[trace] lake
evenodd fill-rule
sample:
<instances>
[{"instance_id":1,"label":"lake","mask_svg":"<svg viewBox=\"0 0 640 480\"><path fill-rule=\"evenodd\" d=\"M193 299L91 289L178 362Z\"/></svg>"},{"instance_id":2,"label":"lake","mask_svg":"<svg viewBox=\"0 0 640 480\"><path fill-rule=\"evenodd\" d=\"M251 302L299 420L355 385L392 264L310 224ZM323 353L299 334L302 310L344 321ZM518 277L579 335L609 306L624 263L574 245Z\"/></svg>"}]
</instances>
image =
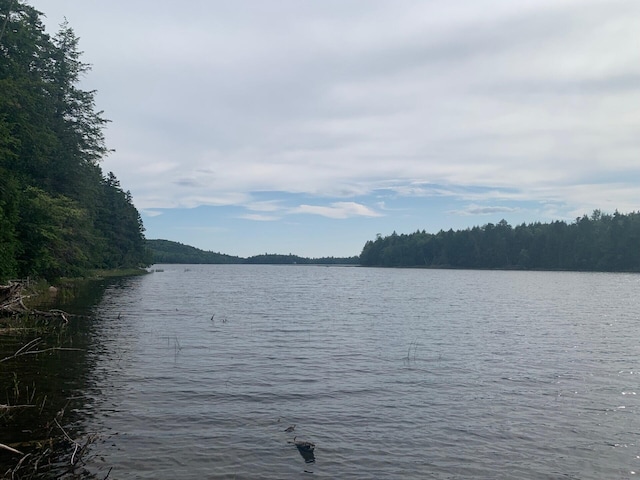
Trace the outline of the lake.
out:
<instances>
[{"instance_id":1,"label":"lake","mask_svg":"<svg viewBox=\"0 0 640 480\"><path fill-rule=\"evenodd\" d=\"M633 478L640 469L640 369L639 274L384 269L344 267L236 265L164 265L161 272L106 282L103 292L87 308L92 318L73 321L70 335L83 352L57 352L37 371L46 391L59 381L74 395L66 425L75 436L96 432L102 440L93 445L88 467L98 478L121 479L276 479L295 478L360 479L387 478L410 479L594 479ZM313 459L295 447L293 439L314 442Z\"/></svg>"}]
</instances>

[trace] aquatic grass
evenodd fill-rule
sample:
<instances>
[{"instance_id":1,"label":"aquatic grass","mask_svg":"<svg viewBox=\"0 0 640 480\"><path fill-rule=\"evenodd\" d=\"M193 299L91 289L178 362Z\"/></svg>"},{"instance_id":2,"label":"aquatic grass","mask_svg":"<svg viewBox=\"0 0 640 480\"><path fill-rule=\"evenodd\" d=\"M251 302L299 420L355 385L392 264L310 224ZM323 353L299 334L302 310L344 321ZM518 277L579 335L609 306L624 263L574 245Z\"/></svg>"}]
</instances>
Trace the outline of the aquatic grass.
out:
<instances>
[{"instance_id":1,"label":"aquatic grass","mask_svg":"<svg viewBox=\"0 0 640 480\"><path fill-rule=\"evenodd\" d=\"M183 348L179 341L177 336L175 335L173 336L167 336L162 338L166 338L167 342L167 346L169 347L173 346L174 350L174 354L177 356L178 353L181 352L182 348Z\"/></svg>"},{"instance_id":2,"label":"aquatic grass","mask_svg":"<svg viewBox=\"0 0 640 480\"><path fill-rule=\"evenodd\" d=\"M414 339L409 345L407 352L407 355L402 359L407 363L408 363L412 361L416 362L416 357L418 344L417 339Z\"/></svg>"}]
</instances>

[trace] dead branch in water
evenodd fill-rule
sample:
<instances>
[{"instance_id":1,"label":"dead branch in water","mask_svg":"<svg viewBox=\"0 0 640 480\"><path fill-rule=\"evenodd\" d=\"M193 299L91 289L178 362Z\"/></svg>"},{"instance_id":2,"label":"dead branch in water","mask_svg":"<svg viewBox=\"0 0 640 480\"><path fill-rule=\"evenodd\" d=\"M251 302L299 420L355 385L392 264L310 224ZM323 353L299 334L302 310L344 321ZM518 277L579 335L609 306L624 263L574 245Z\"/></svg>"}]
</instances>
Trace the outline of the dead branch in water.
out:
<instances>
[{"instance_id":1,"label":"dead branch in water","mask_svg":"<svg viewBox=\"0 0 640 480\"><path fill-rule=\"evenodd\" d=\"M74 348L54 347L47 348L43 349L36 349L37 345L41 344L42 338L40 337L32 340L23 346L18 350L14 354L4 358L0 359L0 363L22 356L27 355L32 355L54 351L81 351L81 349Z\"/></svg>"},{"instance_id":2,"label":"dead branch in water","mask_svg":"<svg viewBox=\"0 0 640 480\"><path fill-rule=\"evenodd\" d=\"M0 449L6 450L15 454L21 455L25 455L23 453L18 450L11 447L7 445L0 443Z\"/></svg>"},{"instance_id":3,"label":"dead branch in water","mask_svg":"<svg viewBox=\"0 0 640 480\"><path fill-rule=\"evenodd\" d=\"M24 453L13 446L6 445L0 443L0 450L5 450L17 456L15 466L4 472L0 472L0 478L17 480L54 479L64 478L73 479L91 479L98 478L85 469L86 464L91 456L89 452L90 446L100 438L97 434L89 434L84 436L83 440L74 440L61 425L59 420L64 414L63 408L48 425L50 429L45 438L22 443L14 446L30 453ZM54 429L58 430L61 434L54 434Z\"/></svg>"},{"instance_id":4,"label":"dead branch in water","mask_svg":"<svg viewBox=\"0 0 640 480\"><path fill-rule=\"evenodd\" d=\"M27 408L32 408L37 406L32 404L20 405L10 405L0 404L0 411L8 411L16 409Z\"/></svg>"},{"instance_id":5,"label":"dead branch in water","mask_svg":"<svg viewBox=\"0 0 640 480\"><path fill-rule=\"evenodd\" d=\"M21 282L10 282L6 285L0 285L0 317L14 317L22 315L28 315L41 318L52 319L59 319L66 324L69 322L69 318L76 316L58 309L53 309L46 311L30 308L26 306L24 302L29 296L23 293L25 283Z\"/></svg>"},{"instance_id":6,"label":"dead branch in water","mask_svg":"<svg viewBox=\"0 0 640 480\"><path fill-rule=\"evenodd\" d=\"M0 311L13 314L28 310L23 302L24 296L22 295L23 285L22 283L15 282L11 282L7 285L0 285Z\"/></svg>"},{"instance_id":7,"label":"dead branch in water","mask_svg":"<svg viewBox=\"0 0 640 480\"><path fill-rule=\"evenodd\" d=\"M38 432L36 437L26 442L7 444L7 438L0 438L0 451L3 457L12 458L15 463L6 471L0 471L0 477L15 480L54 478L93 478L85 468L87 455L91 444L96 440L97 435L90 435L74 440L62 426L59 420L64 414L63 408L52 421L41 424L44 430ZM40 332L58 331L60 327L64 328L71 318L76 316L58 309L44 310L48 307L30 308L37 303L27 292L29 286L24 282L11 282L7 285L0 285L0 326L5 326L4 333L22 330ZM4 368L12 360L57 351L79 351L83 349L51 346L47 336L43 335L28 340L13 353L0 360L0 368ZM20 401L17 388L18 382L14 372L15 392L15 405L9 405L9 399L0 405L0 417L5 423L17 415L22 415L22 411L42 414L47 396L41 401L34 402L35 393ZM55 344L61 344L58 336ZM33 324L34 328L25 328ZM4 422L0 427L1 432Z\"/></svg>"}]
</instances>

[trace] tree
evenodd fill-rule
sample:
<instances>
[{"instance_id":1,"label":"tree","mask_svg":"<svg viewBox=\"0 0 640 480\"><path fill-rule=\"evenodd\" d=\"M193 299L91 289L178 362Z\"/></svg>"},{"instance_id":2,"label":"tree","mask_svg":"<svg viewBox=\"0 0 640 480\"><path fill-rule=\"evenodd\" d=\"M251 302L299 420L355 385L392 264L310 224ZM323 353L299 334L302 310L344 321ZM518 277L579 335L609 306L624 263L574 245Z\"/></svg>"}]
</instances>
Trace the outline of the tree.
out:
<instances>
[{"instance_id":1,"label":"tree","mask_svg":"<svg viewBox=\"0 0 640 480\"><path fill-rule=\"evenodd\" d=\"M95 182L99 169L96 168L100 160L108 153L102 128L109 122L103 116L103 111L95 112L95 90L83 91L76 86L82 76L90 70L90 66L80 61L81 53L78 48L79 39L65 21L53 40L53 48L47 85L52 103L52 128L58 141L55 159L57 163L52 187L60 192L82 200L82 196L92 196L91 185Z\"/></svg>"},{"instance_id":2,"label":"tree","mask_svg":"<svg viewBox=\"0 0 640 480\"><path fill-rule=\"evenodd\" d=\"M548 224L538 222L528 225L522 224L513 229L504 219L496 224L489 223L481 227L456 231L440 231L435 236L418 231L409 235L399 235L395 232L387 237L377 236L376 240L366 242L360 258L362 266L423 266L457 268L541 269L560 270L625 271L640 271L640 213L634 212L624 215L617 212L612 216L595 209L591 216L584 215L569 225L563 221L554 221Z\"/></svg>"},{"instance_id":3,"label":"tree","mask_svg":"<svg viewBox=\"0 0 640 480\"><path fill-rule=\"evenodd\" d=\"M85 210L79 206L77 202L64 196L52 196L36 187L27 187L22 199L23 205L20 212L20 228L18 235L21 247L18 261L23 274L42 276L49 278L65 275L79 275L92 264L87 254L87 248L91 243L89 222Z\"/></svg>"},{"instance_id":4,"label":"tree","mask_svg":"<svg viewBox=\"0 0 640 480\"><path fill-rule=\"evenodd\" d=\"M53 39L46 33L40 19L41 13L21 0L0 0L1 27L0 50L0 280L16 275L54 276L80 274L88 268L137 266L147 261L142 221L129 192L124 192L113 175L104 176L99 163L108 152L103 133L107 121L95 107L95 91L84 91L78 85L81 77L89 71L89 65L82 62L78 38L65 21Z\"/></svg>"}]
</instances>

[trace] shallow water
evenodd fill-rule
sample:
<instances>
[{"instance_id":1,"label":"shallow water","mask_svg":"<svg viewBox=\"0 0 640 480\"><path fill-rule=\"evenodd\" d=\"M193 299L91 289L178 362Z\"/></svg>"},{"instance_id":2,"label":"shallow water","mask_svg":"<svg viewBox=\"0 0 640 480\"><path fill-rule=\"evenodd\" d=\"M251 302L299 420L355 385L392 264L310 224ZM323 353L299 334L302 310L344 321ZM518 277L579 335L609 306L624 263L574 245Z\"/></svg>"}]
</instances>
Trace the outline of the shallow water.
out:
<instances>
[{"instance_id":1,"label":"shallow water","mask_svg":"<svg viewBox=\"0 0 640 480\"><path fill-rule=\"evenodd\" d=\"M86 341L83 378L73 416L75 430L100 433L104 441L94 445L91 469L103 478L111 467L110 479L285 478L401 478L405 479L520 478L633 478L640 467L638 402L640 397L640 353L637 291L640 286L639 275L615 274L370 269L343 267L223 265L217 266L166 266L164 271L111 284L78 334ZM307 463L292 443L294 437L315 442L315 462ZM294 433L283 431L295 423Z\"/></svg>"}]
</instances>

